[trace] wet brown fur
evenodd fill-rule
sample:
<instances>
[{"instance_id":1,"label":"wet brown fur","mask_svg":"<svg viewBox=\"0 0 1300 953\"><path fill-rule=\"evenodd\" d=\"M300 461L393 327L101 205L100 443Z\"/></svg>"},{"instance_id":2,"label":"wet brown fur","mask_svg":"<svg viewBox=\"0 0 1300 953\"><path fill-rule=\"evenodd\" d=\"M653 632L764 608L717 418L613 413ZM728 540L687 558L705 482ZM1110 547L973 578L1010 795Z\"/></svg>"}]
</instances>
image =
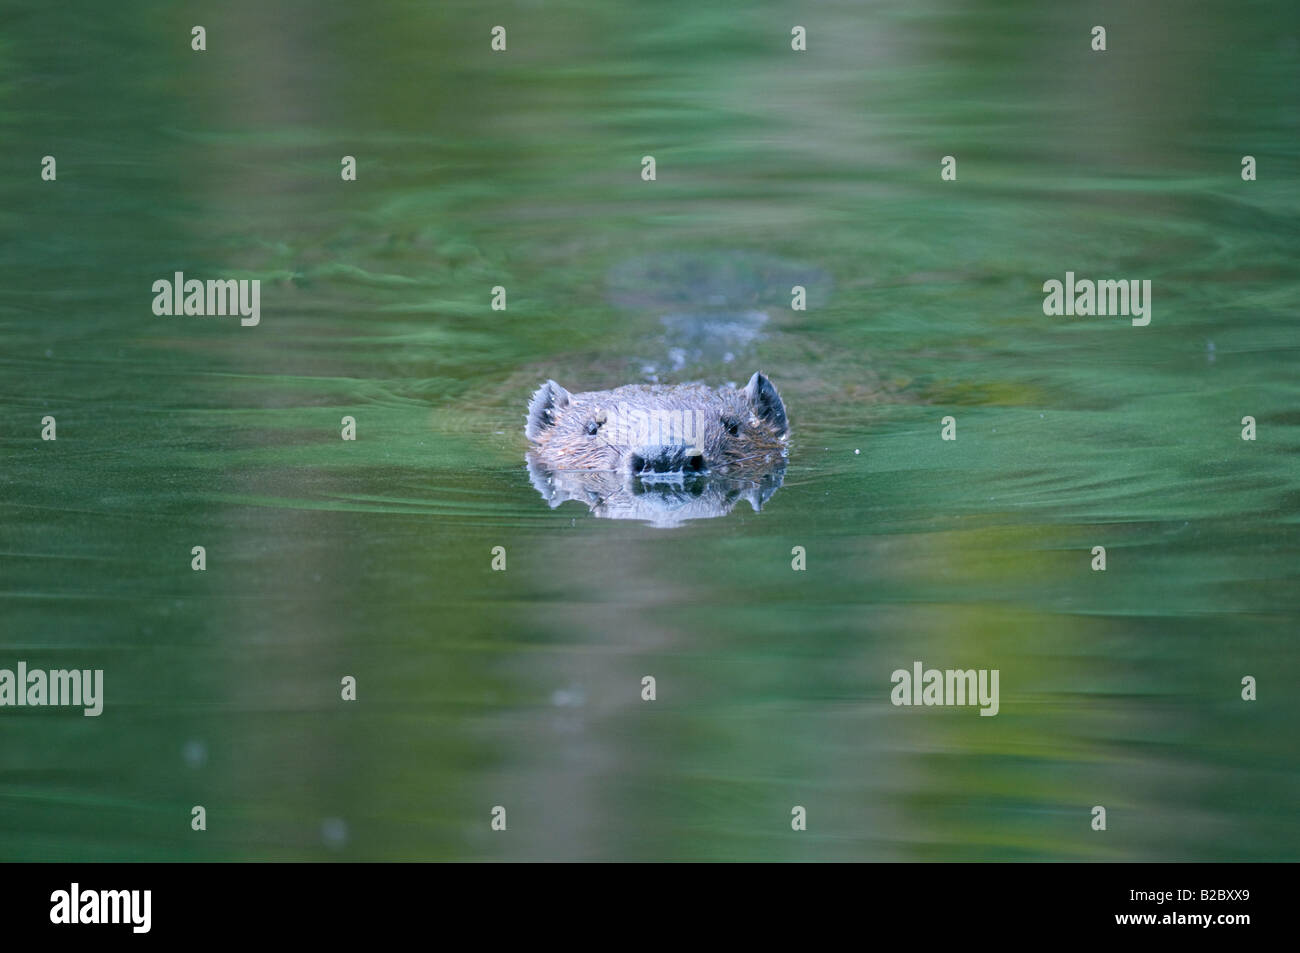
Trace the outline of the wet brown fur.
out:
<instances>
[{"instance_id":1,"label":"wet brown fur","mask_svg":"<svg viewBox=\"0 0 1300 953\"><path fill-rule=\"evenodd\" d=\"M626 473L639 472L635 464L649 457L659 460L667 472L679 472L692 451L703 452L703 472L732 475L770 466L785 455L789 431L784 405L769 379L756 373L745 388L722 387L715 389L699 384L667 386L631 385L604 391L571 393L549 380L531 398L526 431L537 463L554 470L594 470ZM621 405L649 413L692 413L696 422L697 438L689 448L682 443L641 447L616 438L618 428L609 423Z\"/></svg>"}]
</instances>

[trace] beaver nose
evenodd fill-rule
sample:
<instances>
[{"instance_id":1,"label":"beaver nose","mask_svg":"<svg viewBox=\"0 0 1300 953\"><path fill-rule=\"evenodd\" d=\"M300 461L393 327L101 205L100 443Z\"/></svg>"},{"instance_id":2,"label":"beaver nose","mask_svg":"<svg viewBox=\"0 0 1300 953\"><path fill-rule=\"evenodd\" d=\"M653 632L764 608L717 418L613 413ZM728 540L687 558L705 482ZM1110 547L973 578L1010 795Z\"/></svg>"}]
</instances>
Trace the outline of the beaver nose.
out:
<instances>
[{"instance_id":1,"label":"beaver nose","mask_svg":"<svg viewBox=\"0 0 1300 953\"><path fill-rule=\"evenodd\" d=\"M669 448L645 448L631 454L630 463L631 470L635 473L664 473L671 472L674 468Z\"/></svg>"},{"instance_id":2,"label":"beaver nose","mask_svg":"<svg viewBox=\"0 0 1300 953\"><path fill-rule=\"evenodd\" d=\"M642 474L655 473L699 473L706 470L704 455L700 449L669 445L641 448L631 454L629 460L630 469L634 473Z\"/></svg>"}]
</instances>

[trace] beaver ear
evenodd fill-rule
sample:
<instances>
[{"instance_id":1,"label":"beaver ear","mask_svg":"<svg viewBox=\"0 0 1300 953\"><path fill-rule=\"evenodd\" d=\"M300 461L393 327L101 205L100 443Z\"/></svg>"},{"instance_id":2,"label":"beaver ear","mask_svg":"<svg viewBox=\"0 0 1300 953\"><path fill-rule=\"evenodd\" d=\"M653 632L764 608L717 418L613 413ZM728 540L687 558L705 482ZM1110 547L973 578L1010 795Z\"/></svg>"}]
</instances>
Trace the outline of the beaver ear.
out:
<instances>
[{"instance_id":1,"label":"beaver ear","mask_svg":"<svg viewBox=\"0 0 1300 953\"><path fill-rule=\"evenodd\" d=\"M528 439L536 441L544 431L555 425L557 411L568 406L572 395L553 380L549 380L533 394L529 404L525 434Z\"/></svg>"},{"instance_id":2,"label":"beaver ear","mask_svg":"<svg viewBox=\"0 0 1300 953\"><path fill-rule=\"evenodd\" d=\"M760 372L755 372L744 389L743 393L758 418L766 421L775 429L777 436L784 436L788 426L784 405L775 387L770 380Z\"/></svg>"}]
</instances>

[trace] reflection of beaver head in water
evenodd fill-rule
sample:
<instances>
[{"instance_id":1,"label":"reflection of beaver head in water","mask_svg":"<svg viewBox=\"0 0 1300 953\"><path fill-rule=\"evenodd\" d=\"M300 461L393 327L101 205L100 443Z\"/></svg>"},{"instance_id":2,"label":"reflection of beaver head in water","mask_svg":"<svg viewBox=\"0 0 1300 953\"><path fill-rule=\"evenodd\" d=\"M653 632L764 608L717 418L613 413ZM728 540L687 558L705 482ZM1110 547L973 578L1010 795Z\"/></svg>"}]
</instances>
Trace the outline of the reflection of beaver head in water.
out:
<instances>
[{"instance_id":1,"label":"reflection of beaver head in water","mask_svg":"<svg viewBox=\"0 0 1300 953\"><path fill-rule=\"evenodd\" d=\"M772 381L756 372L744 388L723 387L715 390L699 384L668 386L629 385L611 390L572 394L550 379L533 394L527 414L526 436L534 445L533 460L549 470L610 471L632 476L717 474L730 477L763 471L783 460L789 429L784 405Z\"/></svg>"}]
</instances>

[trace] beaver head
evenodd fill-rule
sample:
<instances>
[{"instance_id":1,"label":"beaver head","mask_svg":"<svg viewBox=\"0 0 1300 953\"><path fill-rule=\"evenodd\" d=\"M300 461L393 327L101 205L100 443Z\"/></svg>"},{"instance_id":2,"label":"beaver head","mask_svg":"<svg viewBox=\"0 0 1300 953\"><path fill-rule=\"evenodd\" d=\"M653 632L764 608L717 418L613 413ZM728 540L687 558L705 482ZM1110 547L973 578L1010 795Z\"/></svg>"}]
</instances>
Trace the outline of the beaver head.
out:
<instances>
[{"instance_id":1,"label":"beaver head","mask_svg":"<svg viewBox=\"0 0 1300 953\"><path fill-rule=\"evenodd\" d=\"M784 405L773 383L761 373L755 373L744 388L722 387L715 390L699 384L668 386L631 385L607 391L571 393L550 379L532 395L527 416L526 437L534 443L537 462L552 470L602 470L643 477L683 474L728 474L764 468L783 458L789 429Z\"/></svg>"}]
</instances>

